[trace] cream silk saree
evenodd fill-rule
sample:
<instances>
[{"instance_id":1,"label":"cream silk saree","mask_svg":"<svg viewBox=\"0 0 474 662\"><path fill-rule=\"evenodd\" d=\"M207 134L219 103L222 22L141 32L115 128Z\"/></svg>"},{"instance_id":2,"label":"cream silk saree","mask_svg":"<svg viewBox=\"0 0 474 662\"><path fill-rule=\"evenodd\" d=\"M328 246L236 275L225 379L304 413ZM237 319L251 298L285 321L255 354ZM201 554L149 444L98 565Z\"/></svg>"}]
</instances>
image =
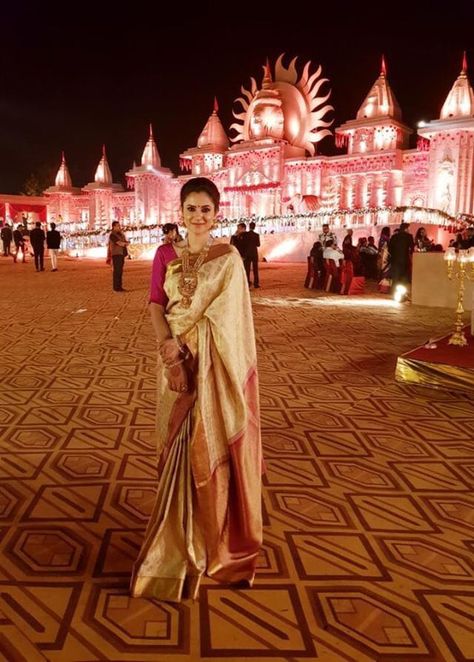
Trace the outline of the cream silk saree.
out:
<instances>
[{"instance_id":1,"label":"cream silk saree","mask_svg":"<svg viewBox=\"0 0 474 662\"><path fill-rule=\"evenodd\" d=\"M261 475L262 465L255 341L250 297L241 258L235 248L227 245L211 246L206 260L199 270L199 280L190 308L181 307L178 286L182 259L174 259L167 266L164 287L168 299L166 318L173 335L179 334L192 354L186 361L190 385L187 393L174 393L168 387L163 368L159 358L157 421L158 453L158 478L157 497L140 553L133 570L131 584L131 595L178 602L183 597L196 597L201 577L204 573L222 583L252 583L262 538L261 497Z\"/></svg>"}]
</instances>

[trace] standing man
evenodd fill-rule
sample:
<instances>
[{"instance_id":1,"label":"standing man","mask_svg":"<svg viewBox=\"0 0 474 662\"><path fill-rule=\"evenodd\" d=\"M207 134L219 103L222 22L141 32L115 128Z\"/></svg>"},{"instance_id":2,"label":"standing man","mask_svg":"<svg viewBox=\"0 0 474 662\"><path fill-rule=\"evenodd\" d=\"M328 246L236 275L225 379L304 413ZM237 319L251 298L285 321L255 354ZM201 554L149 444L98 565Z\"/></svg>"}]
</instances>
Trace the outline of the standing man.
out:
<instances>
[{"instance_id":1,"label":"standing man","mask_svg":"<svg viewBox=\"0 0 474 662\"><path fill-rule=\"evenodd\" d=\"M252 221L249 225L249 231L243 234L244 252L244 264L247 276L249 286L251 285L250 278L250 270L252 265L254 284L254 288L259 288L258 255L258 248L260 245L260 239L259 234L255 232L256 223Z\"/></svg>"},{"instance_id":2,"label":"standing man","mask_svg":"<svg viewBox=\"0 0 474 662\"><path fill-rule=\"evenodd\" d=\"M237 229L235 234L231 236L230 244L236 247L243 260L245 261L245 255L246 223L242 222L238 222Z\"/></svg>"},{"instance_id":3,"label":"standing man","mask_svg":"<svg viewBox=\"0 0 474 662\"><path fill-rule=\"evenodd\" d=\"M7 257L11 255L10 246L12 241L13 235L11 227L6 223L1 229L0 235L3 243L3 254Z\"/></svg>"},{"instance_id":4,"label":"standing man","mask_svg":"<svg viewBox=\"0 0 474 662\"><path fill-rule=\"evenodd\" d=\"M23 263L27 262L26 261L26 253L25 240L22 231L22 227L20 223L13 232L13 239L15 246L14 263L18 262L17 261L18 255L21 250L23 258Z\"/></svg>"},{"instance_id":5,"label":"standing man","mask_svg":"<svg viewBox=\"0 0 474 662\"><path fill-rule=\"evenodd\" d=\"M332 241L334 248L337 244L337 239L335 234L329 230L329 224L323 224L322 228L323 232L319 234L319 241L321 242L323 250L325 249L328 241Z\"/></svg>"},{"instance_id":6,"label":"standing man","mask_svg":"<svg viewBox=\"0 0 474 662\"><path fill-rule=\"evenodd\" d=\"M411 282L411 258L414 248L414 240L412 235L406 231L410 225L407 223L401 223L399 231L393 234L388 243L388 249L390 257L390 261L392 284L394 290L398 284L406 285Z\"/></svg>"},{"instance_id":7,"label":"standing man","mask_svg":"<svg viewBox=\"0 0 474 662\"><path fill-rule=\"evenodd\" d=\"M342 244L342 250L344 254L344 259L352 261L353 255L353 229L349 228L345 237Z\"/></svg>"},{"instance_id":8,"label":"standing man","mask_svg":"<svg viewBox=\"0 0 474 662\"><path fill-rule=\"evenodd\" d=\"M56 230L56 224L53 222L50 224L51 230L47 232L46 238L48 251L50 256L52 270L53 272L57 271L57 258L60 246L61 241L61 237L60 232Z\"/></svg>"},{"instance_id":9,"label":"standing man","mask_svg":"<svg viewBox=\"0 0 474 662\"><path fill-rule=\"evenodd\" d=\"M109 252L112 259L113 271L113 290L117 292L122 292L126 291L122 286L122 280L124 261L127 254L127 245L129 244L121 228L119 220L112 223L112 230L109 237Z\"/></svg>"},{"instance_id":10,"label":"standing man","mask_svg":"<svg viewBox=\"0 0 474 662\"><path fill-rule=\"evenodd\" d=\"M33 249L36 271L44 271L44 244L46 237L44 232L41 227L41 223L36 221L35 227L30 233L30 243Z\"/></svg>"}]
</instances>

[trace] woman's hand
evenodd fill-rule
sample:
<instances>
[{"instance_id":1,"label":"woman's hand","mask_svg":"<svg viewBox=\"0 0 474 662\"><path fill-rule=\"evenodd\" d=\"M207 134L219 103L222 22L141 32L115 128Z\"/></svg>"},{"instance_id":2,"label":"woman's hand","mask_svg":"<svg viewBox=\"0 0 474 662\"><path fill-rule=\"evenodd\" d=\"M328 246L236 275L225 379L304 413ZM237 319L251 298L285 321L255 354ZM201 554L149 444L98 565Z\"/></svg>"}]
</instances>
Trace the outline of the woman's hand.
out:
<instances>
[{"instance_id":1,"label":"woman's hand","mask_svg":"<svg viewBox=\"0 0 474 662\"><path fill-rule=\"evenodd\" d=\"M168 365L177 361L181 356L180 352L180 348L175 338L170 338L163 341L159 346L159 351L161 358L165 365Z\"/></svg>"},{"instance_id":2,"label":"woman's hand","mask_svg":"<svg viewBox=\"0 0 474 662\"><path fill-rule=\"evenodd\" d=\"M166 374L170 390L177 392L186 392L188 389L188 380L186 371L184 367L184 363L180 363L166 369Z\"/></svg>"}]
</instances>

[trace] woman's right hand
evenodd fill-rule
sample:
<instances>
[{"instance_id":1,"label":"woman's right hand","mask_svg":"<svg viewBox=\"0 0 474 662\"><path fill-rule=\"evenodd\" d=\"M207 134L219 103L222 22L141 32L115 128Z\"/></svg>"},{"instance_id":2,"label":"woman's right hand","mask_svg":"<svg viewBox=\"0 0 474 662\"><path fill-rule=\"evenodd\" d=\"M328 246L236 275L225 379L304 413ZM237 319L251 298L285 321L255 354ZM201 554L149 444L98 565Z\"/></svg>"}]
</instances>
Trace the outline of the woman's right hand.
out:
<instances>
[{"instance_id":1,"label":"woman's right hand","mask_svg":"<svg viewBox=\"0 0 474 662\"><path fill-rule=\"evenodd\" d=\"M181 363L166 369L166 374L170 390L177 392L186 392L188 389L188 380L186 371L183 363Z\"/></svg>"},{"instance_id":2,"label":"woman's right hand","mask_svg":"<svg viewBox=\"0 0 474 662\"><path fill-rule=\"evenodd\" d=\"M166 365L173 363L179 359L181 355L179 346L176 340L177 339L169 338L159 344L159 351L161 358Z\"/></svg>"}]
</instances>

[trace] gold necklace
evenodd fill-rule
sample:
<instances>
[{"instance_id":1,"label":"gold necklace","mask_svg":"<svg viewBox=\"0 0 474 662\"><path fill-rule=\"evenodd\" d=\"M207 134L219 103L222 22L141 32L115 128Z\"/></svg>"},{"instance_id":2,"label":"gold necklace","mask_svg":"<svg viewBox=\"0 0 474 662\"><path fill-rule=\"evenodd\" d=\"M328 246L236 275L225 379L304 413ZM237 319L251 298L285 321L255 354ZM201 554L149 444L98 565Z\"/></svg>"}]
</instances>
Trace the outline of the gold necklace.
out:
<instances>
[{"instance_id":1,"label":"gold necklace","mask_svg":"<svg viewBox=\"0 0 474 662\"><path fill-rule=\"evenodd\" d=\"M194 294L198 284L198 272L205 260L209 251L210 243L208 243L199 253L193 264L191 264L191 255L188 246L184 247L182 253L182 271L178 285L178 290L181 295L181 305L185 308L190 308Z\"/></svg>"}]
</instances>

